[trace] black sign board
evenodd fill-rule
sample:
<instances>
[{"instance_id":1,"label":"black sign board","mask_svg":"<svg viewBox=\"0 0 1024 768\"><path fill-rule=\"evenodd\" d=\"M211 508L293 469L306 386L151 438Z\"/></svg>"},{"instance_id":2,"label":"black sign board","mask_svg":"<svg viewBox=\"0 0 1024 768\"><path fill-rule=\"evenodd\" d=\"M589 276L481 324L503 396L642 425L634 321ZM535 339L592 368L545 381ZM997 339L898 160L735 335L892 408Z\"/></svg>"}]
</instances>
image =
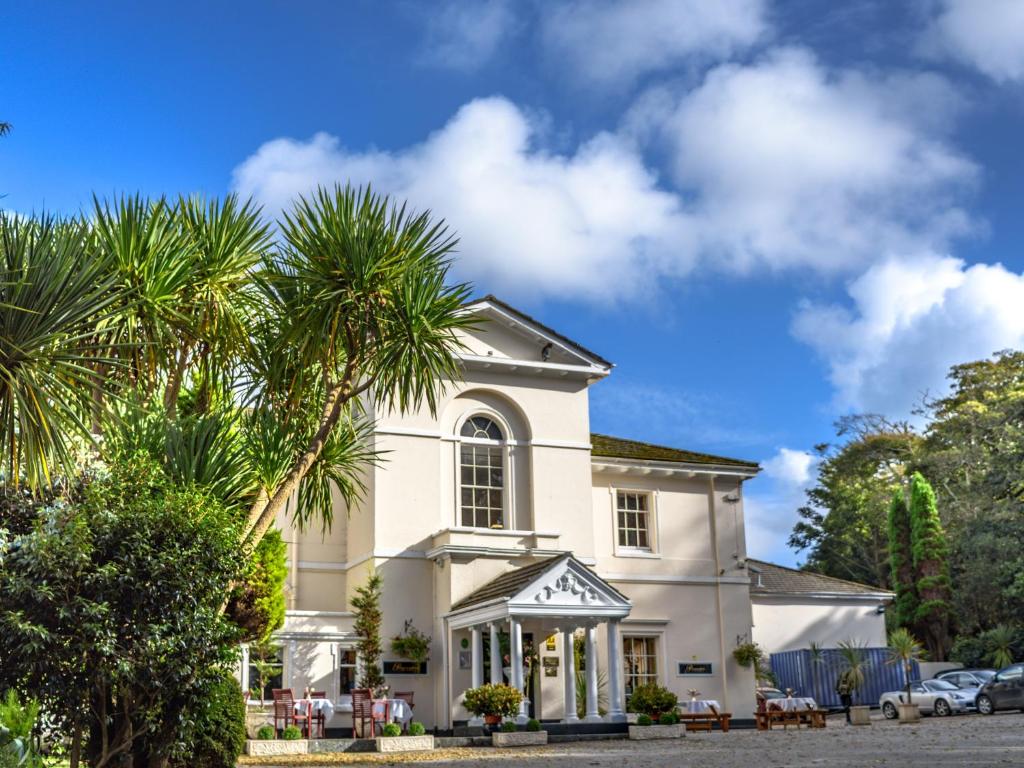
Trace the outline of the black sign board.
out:
<instances>
[{"instance_id":1,"label":"black sign board","mask_svg":"<svg viewBox=\"0 0 1024 768\"><path fill-rule=\"evenodd\" d=\"M428 662L424 661L420 662L409 660L400 660L396 661L383 661L383 675L426 675Z\"/></svg>"},{"instance_id":2,"label":"black sign board","mask_svg":"<svg viewBox=\"0 0 1024 768\"><path fill-rule=\"evenodd\" d=\"M678 669L677 674L680 676L709 676L713 674L713 666L711 662L677 662Z\"/></svg>"}]
</instances>

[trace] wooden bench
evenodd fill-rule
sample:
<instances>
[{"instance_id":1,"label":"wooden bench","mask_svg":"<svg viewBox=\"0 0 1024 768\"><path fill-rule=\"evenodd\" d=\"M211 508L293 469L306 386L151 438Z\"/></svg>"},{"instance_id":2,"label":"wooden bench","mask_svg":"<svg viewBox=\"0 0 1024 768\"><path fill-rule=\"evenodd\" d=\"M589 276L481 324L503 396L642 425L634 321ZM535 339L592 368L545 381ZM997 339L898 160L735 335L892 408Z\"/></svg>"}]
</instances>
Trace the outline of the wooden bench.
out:
<instances>
[{"instance_id":1,"label":"wooden bench","mask_svg":"<svg viewBox=\"0 0 1024 768\"><path fill-rule=\"evenodd\" d=\"M801 725L806 725L811 728L826 728L826 722L827 710L813 709L786 711L779 709L769 709L761 711L754 712L755 722L758 730L770 730L776 725L782 725L786 730L791 724L799 729Z\"/></svg>"},{"instance_id":2,"label":"wooden bench","mask_svg":"<svg viewBox=\"0 0 1024 768\"><path fill-rule=\"evenodd\" d=\"M710 712L694 713L681 713L678 715L680 723L685 724L687 731L711 731L716 722L723 733L727 733L730 729L731 713L719 713L716 709L712 707Z\"/></svg>"}]
</instances>

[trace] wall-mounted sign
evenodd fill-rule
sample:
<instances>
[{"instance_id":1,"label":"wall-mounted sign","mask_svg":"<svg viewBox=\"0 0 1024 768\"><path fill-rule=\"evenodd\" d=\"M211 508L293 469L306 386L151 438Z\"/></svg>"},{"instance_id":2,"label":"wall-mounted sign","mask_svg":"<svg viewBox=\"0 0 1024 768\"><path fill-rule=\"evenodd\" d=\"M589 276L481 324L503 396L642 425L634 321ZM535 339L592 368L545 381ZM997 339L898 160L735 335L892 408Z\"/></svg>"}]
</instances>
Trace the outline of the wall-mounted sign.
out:
<instances>
[{"instance_id":1,"label":"wall-mounted sign","mask_svg":"<svg viewBox=\"0 0 1024 768\"><path fill-rule=\"evenodd\" d=\"M545 677L558 677L559 662L559 658L556 656L546 656L542 658L542 663Z\"/></svg>"},{"instance_id":2,"label":"wall-mounted sign","mask_svg":"<svg viewBox=\"0 0 1024 768\"><path fill-rule=\"evenodd\" d=\"M677 662L677 676L711 676L713 673L713 664L710 662Z\"/></svg>"},{"instance_id":3,"label":"wall-mounted sign","mask_svg":"<svg viewBox=\"0 0 1024 768\"><path fill-rule=\"evenodd\" d=\"M383 661L383 675L427 675L428 661L419 662L408 660L400 660L396 661Z\"/></svg>"},{"instance_id":4,"label":"wall-mounted sign","mask_svg":"<svg viewBox=\"0 0 1024 768\"><path fill-rule=\"evenodd\" d=\"M546 651L556 651L556 640L555 635L550 635L546 640Z\"/></svg>"}]
</instances>

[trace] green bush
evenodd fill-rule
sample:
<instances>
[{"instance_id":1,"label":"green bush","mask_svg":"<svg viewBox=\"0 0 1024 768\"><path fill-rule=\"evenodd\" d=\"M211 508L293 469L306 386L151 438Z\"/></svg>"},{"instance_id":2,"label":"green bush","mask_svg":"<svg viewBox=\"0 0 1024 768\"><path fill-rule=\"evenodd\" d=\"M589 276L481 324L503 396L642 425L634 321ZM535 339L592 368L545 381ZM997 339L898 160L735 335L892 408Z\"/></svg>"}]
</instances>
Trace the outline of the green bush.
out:
<instances>
[{"instance_id":1,"label":"green bush","mask_svg":"<svg viewBox=\"0 0 1024 768\"><path fill-rule=\"evenodd\" d=\"M282 738L285 740L299 740L302 736L302 732L297 726L289 725L282 731Z\"/></svg>"},{"instance_id":2,"label":"green bush","mask_svg":"<svg viewBox=\"0 0 1024 768\"><path fill-rule=\"evenodd\" d=\"M409 726L409 734L413 736L420 736L425 734L426 730L423 724L419 722L411 722Z\"/></svg>"},{"instance_id":3,"label":"green bush","mask_svg":"<svg viewBox=\"0 0 1024 768\"><path fill-rule=\"evenodd\" d=\"M529 732L538 732L542 729L540 721L536 719L530 719L526 725L526 730Z\"/></svg>"},{"instance_id":4,"label":"green bush","mask_svg":"<svg viewBox=\"0 0 1024 768\"><path fill-rule=\"evenodd\" d=\"M269 725L263 725L257 731L256 738L260 740L271 740L275 738L275 729Z\"/></svg>"},{"instance_id":5,"label":"green bush","mask_svg":"<svg viewBox=\"0 0 1024 768\"><path fill-rule=\"evenodd\" d=\"M501 724L501 731L508 733L516 732L518 729L517 724L513 721L506 721Z\"/></svg>"},{"instance_id":6,"label":"green bush","mask_svg":"<svg viewBox=\"0 0 1024 768\"><path fill-rule=\"evenodd\" d=\"M218 672L211 678L200 710L187 712L192 718L192 725L183 743L190 744L182 756L171 761L177 766L192 768L234 768L244 747L246 736L246 704L238 683L232 674L225 672Z\"/></svg>"},{"instance_id":7,"label":"green bush","mask_svg":"<svg viewBox=\"0 0 1024 768\"><path fill-rule=\"evenodd\" d=\"M401 727L395 723L388 723L382 727L382 736L387 737L396 737L401 735Z\"/></svg>"},{"instance_id":8,"label":"green bush","mask_svg":"<svg viewBox=\"0 0 1024 768\"><path fill-rule=\"evenodd\" d=\"M35 768L43 765L42 759L33 747L32 735L36 725L40 709L38 702L29 698L24 704L13 689L8 691L0 704L0 768Z\"/></svg>"},{"instance_id":9,"label":"green bush","mask_svg":"<svg viewBox=\"0 0 1024 768\"><path fill-rule=\"evenodd\" d=\"M673 712L677 705L677 696L666 688L653 683L636 687L629 699L628 709L632 712L645 714L656 717L665 712Z\"/></svg>"},{"instance_id":10,"label":"green bush","mask_svg":"<svg viewBox=\"0 0 1024 768\"><path fill-rule=\"evenodd\" d=\"M464 695L464 706L476 716L499 716L510 717L517 714L522 700L522 694L516 689L510 686L502 684L487 684L467 690Z\"/></svg>"},{"instance_id":11,"label":"green bush","mask_svg":"<svg viewBox=\"0 0 1024 768\"><path fill-rule=\"evenodd\" d=\"M640 714L637 718L636 724L640 726L652 726L653 722L652 718L646 714Z\"/></svg>"},{"instance_id":12,"label":"green bush","mask_svg":"<svg viewBox=\"0 0 1024 768\"><path fill-rule=\"evenodd\" d=\"M675 725L678 721L678 720L675 714L670 712L666 712L661 714L658 721L660 725L666 726L671 725Z\"/></svg>"}]
</instances>

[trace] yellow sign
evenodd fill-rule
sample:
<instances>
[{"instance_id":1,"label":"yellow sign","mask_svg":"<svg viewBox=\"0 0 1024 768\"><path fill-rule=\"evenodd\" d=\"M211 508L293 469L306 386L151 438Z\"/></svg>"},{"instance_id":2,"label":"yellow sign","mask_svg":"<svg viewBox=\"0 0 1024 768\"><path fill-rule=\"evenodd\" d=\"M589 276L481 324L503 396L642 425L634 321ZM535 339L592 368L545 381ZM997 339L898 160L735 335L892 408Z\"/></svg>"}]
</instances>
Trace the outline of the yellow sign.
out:
<instances>
[{"instance_id":1,"label":"yellow sign","mask_svg":"<svg viewBox=\"0 0 1024 768\"><path fill-rule=\"evenodd\" d=\"M556 651L556 639L554 635L550 635L546 640L546 650L551 651Z\"/></svg>"}]
</instances>

